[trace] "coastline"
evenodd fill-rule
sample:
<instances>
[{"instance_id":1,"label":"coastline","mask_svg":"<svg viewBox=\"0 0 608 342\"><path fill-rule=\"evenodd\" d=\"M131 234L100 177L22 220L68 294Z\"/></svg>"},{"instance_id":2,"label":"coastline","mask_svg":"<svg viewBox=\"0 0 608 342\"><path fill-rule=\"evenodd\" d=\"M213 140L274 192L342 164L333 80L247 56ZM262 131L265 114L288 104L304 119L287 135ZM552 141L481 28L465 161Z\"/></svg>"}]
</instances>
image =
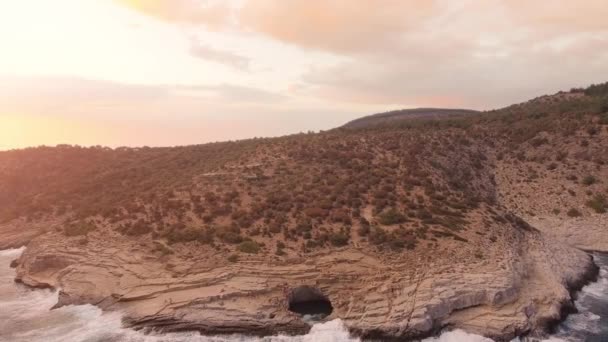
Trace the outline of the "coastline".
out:
<instances>
[{"instance_id":1,"label":"coastline","mask_svg":"<svg viewBox=\"0 0 608 342\"><path fill-rule=\"evenodd\" d=\"M595 263L593 254L603 254L608 255L608 252L600 252L596 251L592 252L584 251L588 253L591 259L591 263L587 264L579 279L567 285L570 295L570 300L563 303L560 309L560 317L556 320L547 322L544 329L546 333L554 333L557 327L566 320L568 316L578 312L574 302L576 301L578 294L584 286L598 281L599 271L600 273L600 267Z\"/></svg>"},{"instance_id":2,"label":"coastline","mask_svg":"<svg viewBox=\"0 0 608 342\"><path fill-rule=\"evenodd\" d=\"M197 331L204 335L221 335L242 334L252 336L269 336L279 334L284 334L293 336L309 333L311 325L305 325L294 322L280 326L275 325L263 326L252 324L217 326L219 325L210 325L194 324L182 321L176 321L170 316L163 320L157 316L149 319L132 320L126 315L123 321L124 327L140 330L152 329L166 333L175 332ZM581 272L577 272L578 276L565 284L571 299L560 303L559 316L555 318L548 317L544 320L538 322L536 326L526 330L514 331L503 334L482 334L498 342L509 341L516 337L535 336L542 336L550 332L571 314L577 312L574 303L576 295L584 286L597 279L599 268L593 261L593 256L588 253L589 258ZM461 329L450 324L444 324L440 322L435 322L429 330L421 333L393 334L381 329L364 329L357 327L347 327L352 336L365 339L389 341L405 341L418 340L436 336L450 328ZM41 289L58 289L47 283L34 283L15 278L15 281L32 288ZM112 308L96 305L105 311L112 311ZM58 302L54 308L61 307L61 291ZM461 310L470 309L466 307Z\"/></svg>"}]
</instances>

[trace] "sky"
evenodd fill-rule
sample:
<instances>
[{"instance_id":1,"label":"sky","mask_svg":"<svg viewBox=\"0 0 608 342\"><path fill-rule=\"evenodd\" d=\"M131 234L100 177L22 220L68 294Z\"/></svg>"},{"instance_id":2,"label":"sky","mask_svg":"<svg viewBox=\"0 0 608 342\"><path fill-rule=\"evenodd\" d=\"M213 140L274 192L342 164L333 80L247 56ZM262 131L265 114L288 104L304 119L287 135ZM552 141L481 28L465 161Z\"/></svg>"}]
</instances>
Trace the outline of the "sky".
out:
<instances>
[{"instance_id":1,"label":"sky","mask_svg":"<svg viewBox=\"0 0 608 342\"><path fill-rule=\"evenodd\" d=\"M437 107L493 109L564 89L608 81L608 2L600 0L186 0L0 0L0 150L42 145L67 144L117 146L174 146L330 129L362 115L402 108Z\"/></svg>"}]
</instances>

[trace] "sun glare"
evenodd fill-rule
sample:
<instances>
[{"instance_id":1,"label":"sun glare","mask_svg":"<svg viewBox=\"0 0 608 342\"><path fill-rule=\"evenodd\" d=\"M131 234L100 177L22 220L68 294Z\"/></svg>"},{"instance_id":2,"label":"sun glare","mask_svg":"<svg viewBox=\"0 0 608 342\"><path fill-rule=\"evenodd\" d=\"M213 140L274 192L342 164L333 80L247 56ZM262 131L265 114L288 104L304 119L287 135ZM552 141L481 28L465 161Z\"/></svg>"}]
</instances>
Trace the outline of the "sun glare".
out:
<instances>
[{"instance_id":1,"label":"sun glare","mask_svg":"<svg viewBox=\"0 0 608 342\"><path fill-rule=\"evenodd\" d=\"M103 135L88 124L79 121L65 118L51 117L46 117L42 115L9 114L11 115L0 115L0 149L2 150L27 147L32 146L47 145L52 146L68 142L76 142L82 144L91 144Z\"/></svg>"}]
</instances>

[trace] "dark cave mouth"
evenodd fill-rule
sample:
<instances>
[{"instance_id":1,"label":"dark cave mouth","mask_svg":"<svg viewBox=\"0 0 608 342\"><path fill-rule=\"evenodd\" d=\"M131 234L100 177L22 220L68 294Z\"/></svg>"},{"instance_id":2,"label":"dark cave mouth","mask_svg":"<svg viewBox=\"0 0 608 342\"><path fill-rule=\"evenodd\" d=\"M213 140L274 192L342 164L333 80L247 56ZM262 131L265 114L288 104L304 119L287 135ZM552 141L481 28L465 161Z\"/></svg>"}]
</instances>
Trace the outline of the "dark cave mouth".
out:
<instances>
[{"instance_id":1,"label":"dark cave mouth","mask_svg":"<svg viewBox=\"0 0 608 342\"><path fill-rule=\"evenodd\" d=\"M296 313L303 316L309 316L316 319L322 319L328 316L334 311L330 300L317 289L310 286L300 286L292 290L288 297L289 311Z\"/></svg>"}]
</instances>

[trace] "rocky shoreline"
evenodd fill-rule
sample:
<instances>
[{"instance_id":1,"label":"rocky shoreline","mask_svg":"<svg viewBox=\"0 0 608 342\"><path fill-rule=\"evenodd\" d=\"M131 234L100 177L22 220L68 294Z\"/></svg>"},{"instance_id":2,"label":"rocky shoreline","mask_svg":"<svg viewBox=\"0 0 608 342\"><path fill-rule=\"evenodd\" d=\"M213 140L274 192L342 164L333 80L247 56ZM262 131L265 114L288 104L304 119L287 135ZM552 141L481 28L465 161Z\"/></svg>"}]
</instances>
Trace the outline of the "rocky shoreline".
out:
<instances>
[{"instance_id":1,"label":"rocky shoreline","mask_svg":"<svg viewBox=\"0 0 608 342\"><path fill-rule=\"evenodd\" d=\"M560 312L560 317L557 319L552 321L548 321L545 325L544 331L551 333L553 333L559 324L566 320L567 317L571 314L577 313L578 311L574 302L576 300L578 292L580 292L584 286L597 281L598 279L600 269L596 263L593 261L585 266L580 278L568 284L567 287L569 291L571 299L563 303ZM594 257L590 254L592 261Z\"/></svg>"},{"instance_id":2,"label":"rocky shoreline","mask_svg":"<svg viewBox=\"0 0 608 342\"><path fill-rule=\"evenodd\" d=\"M154 329L169 332L176 332L196 330L205 335L240 334L255 336L268 336L280 333L292 335L305 334L310 330L309 324L291 324L281 327L261 328L254 325L224 326L223 327L186 324L174 321L170 317L165 320L156 317L149 320L131 320L127 317L123 323L128 327L135 329ZM539 325L535 332L552 332L554 328L566 319L568 315L578 312L574 304L576 293L586 285L597 280L599 268L594 262L585 265L580 278L576 279L567 286L572 299L562 303L559 317ZM368 330L364 331L356 328L349 329L352 335L363 339L389 341L400 341L416 339L422 339L439 335L445 329L450 326L435 326L426 333L407 336L395 336L379 330ZM498 342L509 341L516 337L529 335L532 331L522 331L501 335L486 336ZM45 283L32 284L22 283L34 289L48 289L53 287ZM12 269L18 266L18 258L11 263ZM23 283L17 277L16 282ZM62 306L58 301L57 307Z\"/></svg>"},{"instance_id":3,"label":"rocky shoreline","mask_svg":"<svg viewBox=\"0 0 608 342\"><path fill-rule=\"evenodd\" d=\"M263 336L281 333L291 335L308 333L310 326L297 315L287 310L285 292L301 285L312 284L331 300L335 310L327 319L341 319L352 334L364 338L399 341L434 336L443 329L461 329L492 338L496 341L508 341L517 336L528 335L541 336L572 312L574 293L598 276L598 268L589 254L553 241L547 241L538 233L525 233L521 238L519 250L509 251L511 257L496 261L504 265L497 269L489 262L472 265L465 271L448 270L402 276L407 261L378 273L381 261L359 250L345 249L319 256L298 266L260 264L260 260L206 269L195 269L196 260L180 266L175 260L154 260L142 255L136 246L115 246L108 251L107 246L90 243L86 246L71 245L49 233L33 240L15 264L17 271L16 281L35 288L61 288L57 307L73 304L94 304L105 310L119 310L124 313L124 326L136 329L154 329L166 332L197 331L205 335L242 334ZM130 249L129 260L121 253ZM164 265L172 265L168 271Z\"/></svg>"}]
</instances>

